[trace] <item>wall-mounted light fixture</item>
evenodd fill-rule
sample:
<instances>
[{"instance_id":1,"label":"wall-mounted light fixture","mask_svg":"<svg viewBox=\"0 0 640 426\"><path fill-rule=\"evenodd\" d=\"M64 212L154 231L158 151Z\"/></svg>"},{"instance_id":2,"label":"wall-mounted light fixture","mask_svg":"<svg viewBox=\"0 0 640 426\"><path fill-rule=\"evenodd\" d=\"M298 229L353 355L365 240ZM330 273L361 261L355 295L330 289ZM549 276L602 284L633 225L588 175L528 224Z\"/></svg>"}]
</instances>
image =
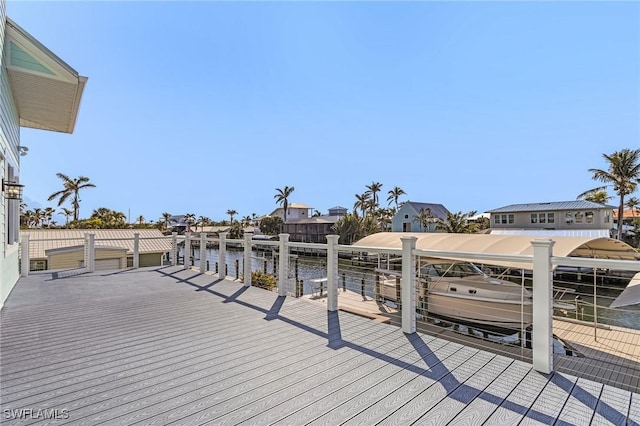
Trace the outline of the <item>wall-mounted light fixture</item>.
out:
<instances>
[{"instance_id":1,"label":"wall-mounted light fixture","mask_svg":"<svg viewBox=\"0 0 640 426\"><path fill-rule=\"evenodd\" d=\"M21 156L26 156L29 150L29 148L25 146L19 145L18 148L20 157Z\"/></svg>"},{"instance_id":2,"label":"wall-mounted light fixture","mask_svg":"<svg viewBox=\"0 0 640 426\"><path fill-rule=\"evenodd\" d=\"M22 200L23 189L24 185L18 184L18 183L6 180L3 177L2 182L2 191L6 199Z\"/></svg>"}]
</instances>

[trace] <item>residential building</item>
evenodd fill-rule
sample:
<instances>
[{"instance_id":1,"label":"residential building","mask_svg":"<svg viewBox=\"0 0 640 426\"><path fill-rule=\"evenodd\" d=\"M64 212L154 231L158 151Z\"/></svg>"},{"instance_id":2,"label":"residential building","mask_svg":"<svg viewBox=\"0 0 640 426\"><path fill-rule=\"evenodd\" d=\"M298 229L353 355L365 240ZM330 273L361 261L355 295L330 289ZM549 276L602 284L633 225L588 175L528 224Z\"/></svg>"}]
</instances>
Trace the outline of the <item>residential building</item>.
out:
<instances>
[{"instance_id":1,"label":"residential building","mask_svg":"<svg viewBox=\"0 0 640 426\"><path fill-rule=\"evenodd\" d=\"M515 204L489 210L491 234L519 234L573 236L595 236L610 237L610 232L613 227L613 206L596 203L584 200L574 200L572 201Z\"/></svg>"},{"instance_id":2,"label":"residential building","mask_svg":"<svg viewBox=\"0 0 640 426\"><path fill-rule=\"evenodd\" d=\"M292 220L309 218L311 216L309 213L313 208L304 204L298 203L288 203L287 214L286 221ZM279 217L284 220L284 207L278 207L268 216L275 216Z\"/></svg>"},{"instance_id":3,"label":"residential building","mask_svg":"<svg viewBox=\"0 0 640 426\"><path fill-rule=\"evenodd\" d=\"M19 217L20 195L12 195L8 185L20 183L20 156L26 154L27 150L20 138L20 127L24 127L72 134L76 123L80 102L87 78L82 76L48 49L41 43L6 16L6 0L0 0L0 173L2 180L2 193L0 197L0 308L19 279Z\"/></svg>"},{"instance_id":4,"label":"residential building","mask_svg":"<svg viewBox=\"0 0 640 426\"><path fill-rule=\"evenodd\" d=\"M427 203L407 201L400 207L392 219L391 232L435 232L438 219L442 220L446 220L448 211L442 204ZM418 218L422 211L430 212L432 216L432 220L425 227Z\"/></svg>"},{"instance_id":5,"label":"residential building","mask_svg":"<svg viewBox=\"0 0 640 426\"><path fill-rule=\"evenodd\" d=\"M95 242L95 270L120 269L133 266L134 235L139 233L139 267L162 266L164 257L171 249L171 237L164 236L160 230L155 229L26 229L20 231L21 236L28 235L30 240L29 249L29 255L30 271L80 268L84 266L84 243L86 233L94 234Z\"/></svg>"},{"instance_id":6,"label":"residential building","mask_svg":"<svg viewBox=\"0 0 640 426\"><path fill-rule=\"evenodd\" d=\"M333 226L347 213L347 209L343 207L335 207L330 209L328 215L315 216L308 218L304 218L289 220L282 226L282 232L289 234L289 241L317 243L327 243L326 236L330 234L334 234Z\"/></svg>"}]
</instances>

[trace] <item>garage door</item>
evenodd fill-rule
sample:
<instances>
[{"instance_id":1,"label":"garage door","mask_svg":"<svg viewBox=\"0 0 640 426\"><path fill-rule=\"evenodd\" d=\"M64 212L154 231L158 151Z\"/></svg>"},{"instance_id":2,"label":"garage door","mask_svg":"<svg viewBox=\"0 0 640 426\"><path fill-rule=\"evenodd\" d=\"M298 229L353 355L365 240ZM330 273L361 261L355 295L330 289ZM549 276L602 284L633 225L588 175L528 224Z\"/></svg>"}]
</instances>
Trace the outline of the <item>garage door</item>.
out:
<instances>
[{"instance_id":1,"label":"garage door","mask_svg":"<svg viewBox=\"0 0 640 426\"><path fill-rule=\"evenodd\" d=\"M107 270L120 269L120 260L119 258L115 258L113 259L101 259L95 260L95 269L98 270Z\"/></svg>"}]
</instances>

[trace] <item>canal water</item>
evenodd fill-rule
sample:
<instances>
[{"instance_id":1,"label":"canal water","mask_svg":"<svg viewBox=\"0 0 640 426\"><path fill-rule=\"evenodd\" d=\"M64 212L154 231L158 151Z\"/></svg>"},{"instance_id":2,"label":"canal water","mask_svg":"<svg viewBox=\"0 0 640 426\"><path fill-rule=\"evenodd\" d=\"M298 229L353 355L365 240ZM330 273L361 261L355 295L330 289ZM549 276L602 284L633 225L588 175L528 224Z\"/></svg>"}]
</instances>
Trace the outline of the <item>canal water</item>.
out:
<instances>
[{"instance_id":1,"label":"canal water","mask_svg":"<svg viewBox=\"0 0 640 426\"><path fill-rule=\"evenodd\" d=\"M635 305L614 309L607 308L624 289L623 285L616 286L608 285L597 288L596 301L598 306L597 313L598 324L605 324L619 326L634 329L640 329L640 305ZM312 279L326 277L326 262L324 257L302 256L291 255L290 260L289 278L292 284L296 279L303 281L303 294L312 294L314 290ZM366 296L372 298L376 273L369 267L365 267L339 262L339 286L358 293L364 292ZM564 315L570 318L593 322L594 315L593 300L593 286L586 283L572 283L562 282L561 287L573 288L576 293L568 293L563 296L563 301L574 304L576 295L580 295L581 299L576 310L567 312L555 312L556 315ZM242 275L243 251L235 249L227 249L226 253L227 275L233 277ZM269 273L274 273L274 266L273 257L268 253L253 251L252 256L252 271L259 270L265 270ZM219 249L206 249L206 258L209 263L209 270L213 271L219 259ZM192 253L195 265L199 264L200 255L199 248L195 247ZM239 269L236 273L236 263Z\"/></svg>"}]
</instances>

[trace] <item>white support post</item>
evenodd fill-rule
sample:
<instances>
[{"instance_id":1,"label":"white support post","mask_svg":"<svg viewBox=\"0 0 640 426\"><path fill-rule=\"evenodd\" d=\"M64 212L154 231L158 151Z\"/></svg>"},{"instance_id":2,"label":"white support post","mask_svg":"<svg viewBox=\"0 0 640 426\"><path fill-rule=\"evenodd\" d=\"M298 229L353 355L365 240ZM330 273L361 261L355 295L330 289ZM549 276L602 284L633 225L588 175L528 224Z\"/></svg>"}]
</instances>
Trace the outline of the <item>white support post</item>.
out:
<instances>
[{"instance_id":1,"label":"white support post","mask_svg":"<svg viewBox=\"0 0 640 426\"><path fill-rule=\"evenodd\" d=\"M133 259L133 268L135 269L139 268L139 242L140 234L138 233L134 233L134 238Z\"/></svg>"},{"instance_id":2,"label":"white support post","mask_svg":"<svg viewBox=\"0 0 640 426\"><path fill-rule=\"evenodd\" d=\"M21 247L21 276L26 278L29 274L30 265L29 248L29 236L30 235L26 234L22 236Z\"/></svg>"},{"instance_id":3,"label":"white support post","mask_svg":"<svg viewBox=\"0 0 640 426\"><path fill-rule=\"evenodd\" d=\"M553 299L553 287L551 258L554 241L547 239L545 240L533 240L531 243L533 247L533 334L532 338L533 350L533 368L541 373L550 374L553 370Z\"/></svg>"},{"instance_id":4,"label":"white support post","mask_svg":"<svg viewBox=\"0 0 640 426\"><path fill-rule=\"evenodd\" d=\"M171 251L171 265L176 267L177 263L178 250L177 243L177 232L172 232Z\"/></svg>"},{"instance_id":5,"label":"white support post","mask_svg":"<svg viewBox=\"0 0 640 426\"><path fill-rule=\"evenodd\" d=\"M415 250L417 238L412 236L401 236L402 246L402 285L401 294L402 328L403 332L409 334L416 332L416 295L415 282L416 275L414 250Z\"/></svg>"},{"instance_id":6,"label":"white support post","mask_svg":"<svg viewBox=\"0 0 640 426\"><path fill-rule=\"evenodd\" d=\"M95 234L89 233L85 233L85 266L89 272L95 272Z\"/></svg>"},{"instance_id":7,"label":"white support post","mask_svg":"<svg viewBox=\"0 0 640 426\"><path fill-rule=\"evenodd\" d=\"M327 307L328 311L334 312L338 310L338 288L337 284L338 268L338 252L337 248L339 236L337 235L327 235L326 237L328 242L327 249Z\"/></svg>"},{"instance_id":8,"label":"white support post","mask_svg":"<svg viewBox=\"0 0 640 426\"><path fill-rule=\"evenodd\" d=\"M206 246L206 234L205 232L201 232L200 237L199 247L200 259L199 272L203 275L206 271L206 255L207 251Z\"/></svg>"},{"instance_id":9,"label":"white support post","mask_svg":"<svg viewBox=\"0 0 640 426\"><path fill-rule=\"evenodd\" d=\"M185 236L185 241L183 257L183 269L189 269L191 265L190 266L191 250L191 233L186 231Z\"/></svg>"},{"instance_id":10,"label":"white support post","mask_svg":"<svg viewBox=\"0 0 640 426\"><path fill-rule=\"evenodd\" d=\"M278 296L287 296L287 291L286 285L288 274L288 261L289 253L288 246L289 234L282 233L284 234L279 234L279 261L278 280L277 284L278 290Z\"/></svg>"},{"instance_id":11,"label":"white support post","mask_svg":"<svg viewBox=\"0 0 640 426\"><path fill-rule=\"evenodd\" d=\"M249 232L245 232L244 237L244 247L243 270L243 282L245 287L251 287L251 276L252 270L251 265L252 243L253 233Z\"/></svg>"},{"instance_id":12,"label":"white support post","mask_svg":"<svg viewBox=\"0 0 640 426\"><path fill-rule=\"evenodd\" d=\"M218 271L218 276L221 280L226 278L226 240L227 232L219 232L219 248Z\"/></svg>"}]
</instances>

